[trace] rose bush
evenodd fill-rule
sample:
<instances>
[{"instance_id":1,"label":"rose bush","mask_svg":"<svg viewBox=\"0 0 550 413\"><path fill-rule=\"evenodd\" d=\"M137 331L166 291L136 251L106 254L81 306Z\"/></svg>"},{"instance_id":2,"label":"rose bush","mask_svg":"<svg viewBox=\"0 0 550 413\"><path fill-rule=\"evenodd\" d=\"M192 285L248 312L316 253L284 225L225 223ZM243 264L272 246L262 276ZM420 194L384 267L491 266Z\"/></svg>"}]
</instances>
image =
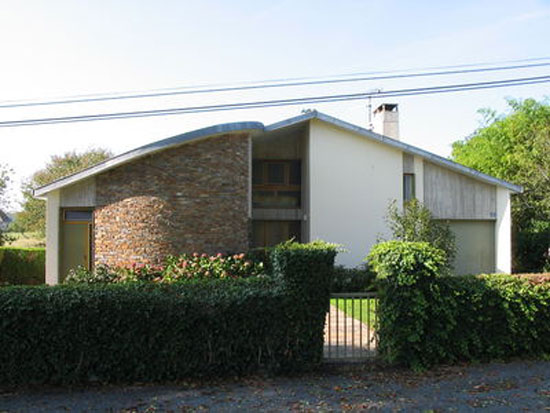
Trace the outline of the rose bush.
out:
<instances>
[{"instance_id":1,"label":"rose bush","mask_svg":"<svg viewBox=\"0 0 550 413\"><path fill-rule=\"evenodd\" d=\"M112 266L98 266L91 271L81 267L70 272L64 283L107 283L140 282L171 283L187 280L200 279L219 279L256 277L264 273L264 265L260 262L254 262L243 253L230 255L219 253L215 255L202 254L196 253L190 254L184 254L176 256L168 256L159 264L134 263L129 266L118 267Z\"/></svg>"}]
</instances>

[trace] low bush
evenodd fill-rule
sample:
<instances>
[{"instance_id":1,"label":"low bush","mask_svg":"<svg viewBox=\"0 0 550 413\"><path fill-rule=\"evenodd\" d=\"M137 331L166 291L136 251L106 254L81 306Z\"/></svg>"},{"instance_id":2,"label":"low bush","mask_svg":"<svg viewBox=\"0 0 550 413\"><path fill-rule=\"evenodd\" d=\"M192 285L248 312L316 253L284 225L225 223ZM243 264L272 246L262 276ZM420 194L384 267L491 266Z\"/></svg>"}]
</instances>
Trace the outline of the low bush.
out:
<instances>
[{"instance_id":1,"label":"low bush","mask_svg":"<svg viewBox=\"0 0 550 413\"><path fill-rule=\"evenodd\" d=\"M390 363L404 365L417 369L424 369L439 363L451 363L459 361L502 359L518 356L537 356L550 353L550 343L547 339L550 333L550 284L539 277L496 274L475 276L438 276L442 265L440 253L429 246L412 243L395 243L375 247L371 254L381 278L379 282L379 350L382 357Z\"/></svg>"},{"instance_id":2,"label":"low bush","mask_svg":"<svg viewBox=\"0 0 550 413\"><path fill-rule=\"evenodd\" d=\"M0 247L0 285L33 285L44 284L45 280L45 248L28 248Z\"/></svg>"},{"instance_id":3,"label":"low bush","mask_svg":"<svg viewBox=\"0 0 550 413\"><path fill-rule=\"evenodd\" d=\"M137 263L126 267L97 266L94 270L88 270L82 267L70 271L65 281L69 284L82 283L109 283L140 282L144 281L162 283L171 283L193 279L208 279L243 278L257 276L263 273L263 262L255 262L247 258L245 254L224 255L220 253L214 256L195 253L193 254L184 254L177 256L167 256L160 265L141 264Z\"/></svg>"},{"instance_id":4,"label":"low bush","mask_svg":"<svg viewBox=\"0 0 550 413\"><path fill-rule=\"evenodd\" d=\"M335 266L333 273L333 282L331 288L331 292L335 293L356 292L367 292L375 289L374 283L375 277L375 273L366 266L364 266L353 268L348 268L341 266Z\"/></svg>"},{"instance_id":5,"label":"low bush","mask_svg":"<svg viewBox=\"0 0 550 413\"><path fill-rule=\"evenodd\" d=\"M216 377L266 371L277 373L308 370L318 365L322 358L324 318L328 305L333 261L337 250L332 245L318 242L310 245L285 244L274 249L272 255L274 277L222 278L192 278L176 283L139 282L112 284L104 283L33 287L7 287L0 290L0 384L115 382L153 382L179 380L190 377Z\"/></svg>"}]
</instances>

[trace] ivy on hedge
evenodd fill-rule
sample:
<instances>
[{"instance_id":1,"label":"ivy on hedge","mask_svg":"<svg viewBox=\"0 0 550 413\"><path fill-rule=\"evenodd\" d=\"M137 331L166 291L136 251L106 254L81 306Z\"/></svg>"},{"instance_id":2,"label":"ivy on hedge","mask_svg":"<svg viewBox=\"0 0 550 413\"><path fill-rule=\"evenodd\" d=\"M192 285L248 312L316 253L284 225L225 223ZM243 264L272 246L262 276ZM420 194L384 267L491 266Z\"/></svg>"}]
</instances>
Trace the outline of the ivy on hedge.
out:
<instances>
[{"instance_id":1,"label":"ivy on hedge","mask_svg":"<svg viewBox=\"0 0 550 413\"><path fill-rule=\"evenodd\" d=\"M45 248L27 248L5 247L0 247L0 285L31 285L44 284L45 280Z\"/></svg>"},{"instance_id":2,"label":"ivy on hedge","mask_svg":"<svg viewBox=\"0 0 550 413\"><path fill-rule=\"evenodd\" d=\"M201 279L173 284L142 283L110 284L87 284L33 287L13 286L0 289L0 384L115 382L133 382L170 381L196 376L240 375L259 371L286 372L310 369L321 361L323 342L323 321L329 300L328 289L336 249L328 244L315 243L303 246L288 244L274 249L272 259L277 276L240 279Z\"/></svg>"},{"instance_id":3,"label":"ivy on hedge","mask_svg":"<svg viewBox=\"0 0 550 413\"><path fill-rule=\"evenodd\" d=\"M431 246L419 243L393 242L380 244L371 251L370 259L380 275L379 290L379 352L386 361L418 369L424 369L439 363L451 363L459 361L502 359L518 356L536 356L550 353L550 283L533 283L527 278L501 274L474 276L439 276L442 261L439 252Z\"/></svg>"}]
</instances>

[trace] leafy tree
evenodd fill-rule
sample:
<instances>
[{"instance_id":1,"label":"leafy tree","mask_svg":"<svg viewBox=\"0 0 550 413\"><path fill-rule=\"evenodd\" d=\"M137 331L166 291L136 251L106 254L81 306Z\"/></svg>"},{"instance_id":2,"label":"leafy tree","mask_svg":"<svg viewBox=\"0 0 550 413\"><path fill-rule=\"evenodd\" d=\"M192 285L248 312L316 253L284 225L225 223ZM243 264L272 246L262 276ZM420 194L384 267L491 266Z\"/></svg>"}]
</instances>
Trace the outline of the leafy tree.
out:
<instances>
[{"instance_id":1,"label":"leafy tree","mask_svg":"<svg viewBox=\"0 0 550 413\"><path fill-rule=\"evenodd\" d=\"M514 243L514 271L541 271L548 265L548 249L550 245L550 106L547 101L538 102L532 99L522 100L507 100L510 110L508 114L498 115L493 111L485 109L481 111L483 118L481 126L469 137L453 144L452 157L455 161L505 180L524 186L524 193L512 196L512 208Z\"/></svg>"},{"instance_id":2,"label":"leafy tree","mask_svg":"<svg viewBox=\"0 0 550 413\"><path fill-rule=\"evenodd\" d=\"M403 211L400 211L395 201L390 203L386 219L394 239L399 240L413 242L427 242L445 253L446 260L445 261L447 269L451 270L453 261L456 256L456 249L455 236L447 223L443 221L435 219L429 209L416 199L413 199L404 204Z\"/></svg>"},{"instance_id":3,"label":"leafy tree","mask_svg":"<svg viewBox=\"0 0 550 413\"><path fill-rule=\"evenodd\" d=\"M7 187L11 180L11 175L13 171L6 165L0 163L0 209L7 208L8 204ZM0 246L4 244L8 240L6 235L0 228Z\"/></svg>"},{"instance_id":4,"label":"leafy tree","mask_svg":"<svg viewBox=\"0 0 550 413\"><path fill-rule=\"evenodd\" d=\"M22 189L24 200L22 205L23 209L16 217L16 225L26 231L45 234L45 202L33 197L33 189L47 184L68 175L73 174L109 158L112 154L108 149L96 148L79 153L75 151L68 152L60 156L54 155L45 168L34 173L29 181L24 184Z\"/></svg>"}]
</instances>

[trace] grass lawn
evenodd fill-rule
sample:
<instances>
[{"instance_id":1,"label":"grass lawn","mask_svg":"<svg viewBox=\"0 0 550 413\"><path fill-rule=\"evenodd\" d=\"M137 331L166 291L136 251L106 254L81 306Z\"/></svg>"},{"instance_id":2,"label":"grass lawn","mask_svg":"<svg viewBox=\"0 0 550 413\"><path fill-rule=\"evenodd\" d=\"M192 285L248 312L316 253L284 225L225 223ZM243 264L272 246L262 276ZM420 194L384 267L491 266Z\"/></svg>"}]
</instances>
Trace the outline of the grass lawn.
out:
<instances>
[{"instance_id":1,"label":"grass lawn","mask_svg":"<svg viewBox=\"0 0 550 413\"><path fill-rule=\"evenodd\" d=\"M5 234L10 238L15 238L15 240L10 243L8 243L4 246L19 247L24 248L41 247L45 247L45 238L38 233L28 232L26 233L8 232Z\"/></svg>"},{"instance_id":2,"label":"grass lawn","mask_svg":"<svg viewBox=\"0 0 550 413\"><path fill-rule=\"evenodd\" d=\"M376 310L379 301L375 298L355 299L349 299L339 298L341 299L331 298L330 304L338 308L343 311L349 316L360 321L369 326L374 326Z\"/></svg>"}]
</instances>

